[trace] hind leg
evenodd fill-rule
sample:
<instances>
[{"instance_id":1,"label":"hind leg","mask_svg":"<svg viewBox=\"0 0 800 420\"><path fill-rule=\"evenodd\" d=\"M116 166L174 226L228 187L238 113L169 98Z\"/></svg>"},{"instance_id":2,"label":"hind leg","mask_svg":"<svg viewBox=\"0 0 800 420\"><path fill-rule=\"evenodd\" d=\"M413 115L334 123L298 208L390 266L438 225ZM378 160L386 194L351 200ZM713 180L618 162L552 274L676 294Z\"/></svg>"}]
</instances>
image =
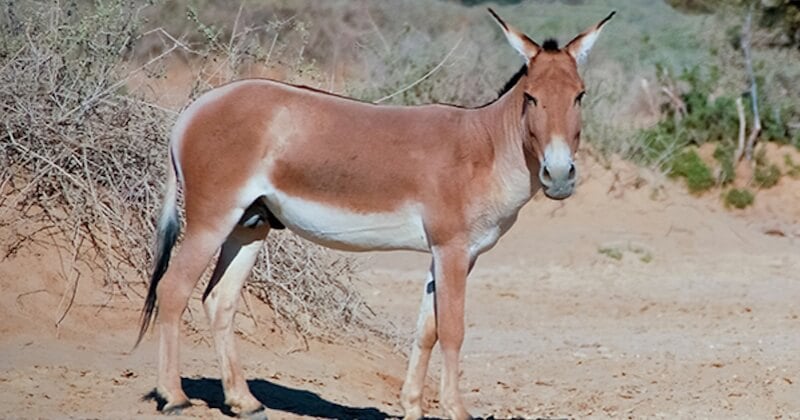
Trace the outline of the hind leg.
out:
<instances>
[{"instance_id":1,"label":"hind leg","mask_svg":"<svg viewBox=\"0 0 800 420\"><path fill-rule=\"evenodd\" d=\"M164 276L159 283L156 290L158 301L157 321L160 332L160 342L158 367L158 392L167 401L163 408L163 412L176 412L190 404L182 388L179 367L179 339L181 318L193 290L208 263L219 248L235 225L242 212L238 209L216 223L194 224L188 221L184 240Z\"/></svg>"},{"instance_id":2,"label":"hind leg","mask_svg":"<svg viewBox=\"0 0 800 420\"><path fill-rule=\"evenodd\" d=\"M265 224L257 227L246 227L238 225L223 244L217 265L204 295L204 305L209 321L222 373L222 380L226 404L242 415L251 415L263 412L263 406L250 392L240 365L234 343L234 319L242 287L249 275L259 252L269 231L269 226Z\"/></svg>"},{"instance_id":3,"label":"hind leg","mask_svg":"<svg viewBox=\"0 0 800 420\"><path fill-rule=\"evenodd\" d=\"M425 284L425 288L418 318L416 334L410 356L406 378L401 391L401 404L404 410L404 418L411 420L423 418L422 401L422 395L430 357L437 338L434 302L435 298L434 291L433 267L432 266Z\"/></svg>"}]
</instances>

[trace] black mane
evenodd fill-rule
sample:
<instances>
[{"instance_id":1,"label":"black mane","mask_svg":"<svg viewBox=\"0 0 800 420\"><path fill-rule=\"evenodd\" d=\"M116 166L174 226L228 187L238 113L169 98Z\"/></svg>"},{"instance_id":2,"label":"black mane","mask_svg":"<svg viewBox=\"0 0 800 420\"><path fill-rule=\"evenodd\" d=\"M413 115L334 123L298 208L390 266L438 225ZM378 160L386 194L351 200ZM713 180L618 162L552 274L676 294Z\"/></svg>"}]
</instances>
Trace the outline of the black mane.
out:
<instances>
[{"instance_id":1,"label":"black mane","mask_svg":"<svg viewBox=\"0 0 800 420\"><path fill-rule=\"evenodd\" d=\"M560 50L558 42L555 38L549 38L547 39L546 39L542 47L543 50L547 52L556 52Z\"/></svg>"},{"instance_id":2,"label":"black mane","mask_svg":"<svg viewBox=\"0 0 800 420\"><path fill-rule=\"evenodd\" d=\"M528 69L527 65L523 65L505 84L502 89L498 93L498 98L501 97L515 86L520 79L526 74ZM543 50L549 52L556 52L560 50L558 42L555 38L547 38L542 47Z\"/></svg>"},{"instance_id":3,"label":"black mane","mask_svg":"<svg viewBox=\"0 0 800 420\"><path fill-rule=\"evenodd\" d=\"M503 87L498 93L498 97L502 97L506 93L511 90L524 75L527 74L527 69L528 71L527 65L523 65L506 83Z\"/></svg>"}]
</instances>

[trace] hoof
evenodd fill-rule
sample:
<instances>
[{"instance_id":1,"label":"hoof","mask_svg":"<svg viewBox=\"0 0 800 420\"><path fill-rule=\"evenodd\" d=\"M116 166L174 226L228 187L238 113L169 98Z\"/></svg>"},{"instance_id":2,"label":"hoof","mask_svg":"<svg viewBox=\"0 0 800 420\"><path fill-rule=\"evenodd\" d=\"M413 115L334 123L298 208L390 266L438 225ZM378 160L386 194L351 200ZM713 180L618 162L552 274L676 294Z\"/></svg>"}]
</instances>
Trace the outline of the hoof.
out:
<instances>
[{"instance_id":1,"label":"hoof","mask_svg":"<svg viewBox=\"0 0 800 420\"><path fill-rule=\"evenodd\" d=\"M171 416L176 415L181 415L184 409L191 407L192 403L189 401L179 402L174 404L170 403L166 404L161 410L162 414Z\"/></svg>"},{"instance_id":2,"label":"hoof","mask_svg":"<svg viewBox=\"0 0 800 420\"><path fill-rule=\"evenodd\" d=\"M152 401L156 403L156 409L161 413L167 415L177 415L181 414L182 410L191 406L192 405L190 401L186 399L182 399L174 403L170 403L163 393L158 391L157 389L154 389L142 397L142 401Z\"/></svg>"},{"instance_id":3,"label":"hoof","mask_svg":"<svg viewBox=\"0 0 800 420\"><path fill-rule=\"evenodd\" d=\"M268 420L266 412L266 407L262 405L254 410L252 410L245 412L240 413L236 416L241 419L254 420Z\"/></svg>"}]
</instances>

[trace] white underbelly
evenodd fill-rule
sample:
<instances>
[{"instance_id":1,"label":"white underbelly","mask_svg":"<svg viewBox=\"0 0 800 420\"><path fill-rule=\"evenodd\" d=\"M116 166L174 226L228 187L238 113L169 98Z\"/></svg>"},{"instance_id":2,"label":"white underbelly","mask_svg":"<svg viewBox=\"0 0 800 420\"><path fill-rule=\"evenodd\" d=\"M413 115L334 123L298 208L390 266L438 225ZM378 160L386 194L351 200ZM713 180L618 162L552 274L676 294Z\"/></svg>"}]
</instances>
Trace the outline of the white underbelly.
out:
<instances>
[{"instance_id":1,"label":"white underbelly","mask_svg":"<svg viewBox=\"0 0 800 420\"><path fill-rule=\"evenodd\" d=\"M325 246L338 249L352 251L389 250L406 250L429 251L423 226L421 213L416 206L408 205L391 212L369 213L359 213L342 208L313 202L278 192L266 195L270 210L288 228L302 237Z\"/></svg>"}]
</instances>

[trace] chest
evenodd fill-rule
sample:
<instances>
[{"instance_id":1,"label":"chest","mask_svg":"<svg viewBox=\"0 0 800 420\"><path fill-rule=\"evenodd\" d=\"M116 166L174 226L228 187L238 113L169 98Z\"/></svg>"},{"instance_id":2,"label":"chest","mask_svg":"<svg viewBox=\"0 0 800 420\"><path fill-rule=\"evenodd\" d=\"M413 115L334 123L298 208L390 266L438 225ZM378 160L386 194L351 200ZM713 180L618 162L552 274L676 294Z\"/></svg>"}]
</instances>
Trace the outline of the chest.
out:
<instances>
[{"instance_id":1,"label":"chest","mask_svg":"<svg viewBox=\"0 0 800 420\"><path fill-rule=\"evenodd\" d=\"M530 199L535 192L528 172L520 170L506 173L495 180L492 191L487 196L488 200L477 200L473 210L474 217L470 237L470 253L475 256L479 255L493 247L498 241L513 225L517 219L519 211Z\"/></svg>"}]
</instances>

